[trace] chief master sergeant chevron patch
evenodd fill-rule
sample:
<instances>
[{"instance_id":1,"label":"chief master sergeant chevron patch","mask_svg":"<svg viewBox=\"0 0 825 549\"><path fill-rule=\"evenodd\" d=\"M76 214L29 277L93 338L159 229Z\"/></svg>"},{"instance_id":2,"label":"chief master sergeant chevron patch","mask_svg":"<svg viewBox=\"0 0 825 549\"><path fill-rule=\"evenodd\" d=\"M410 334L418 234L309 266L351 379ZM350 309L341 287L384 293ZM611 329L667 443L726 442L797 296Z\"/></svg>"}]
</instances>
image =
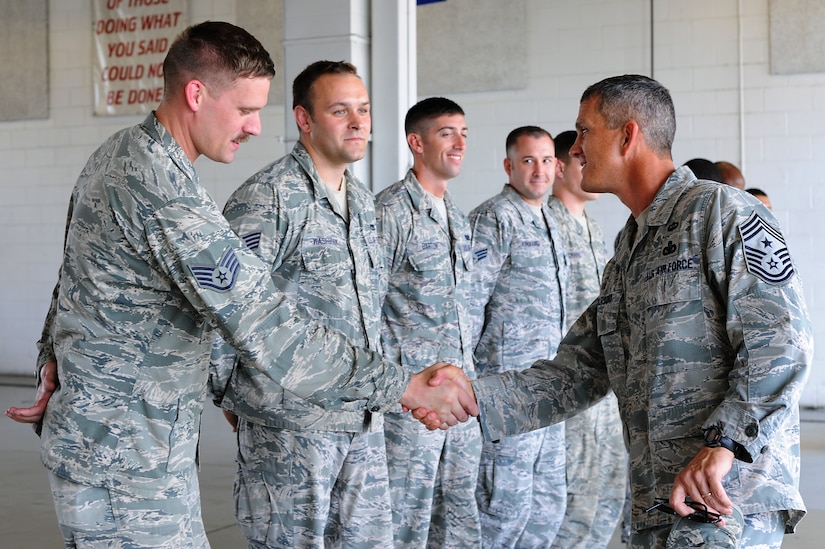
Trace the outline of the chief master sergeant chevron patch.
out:
<instances>
[{"instance_id":1,"label":"chief master sergeant chevron patch","mask_svg":"<svg viewBox=\"0 0 825 549\"><path fill-rule=\"evenodd\" d=\"M779 284L785 282L794 275L794 268L784 239L781 233L767 224L754 212L746 221L739 226L740 234L743 240L745 260L748 271L755 276L766 282L773 284Z\"/></svg>"}]
</instances>

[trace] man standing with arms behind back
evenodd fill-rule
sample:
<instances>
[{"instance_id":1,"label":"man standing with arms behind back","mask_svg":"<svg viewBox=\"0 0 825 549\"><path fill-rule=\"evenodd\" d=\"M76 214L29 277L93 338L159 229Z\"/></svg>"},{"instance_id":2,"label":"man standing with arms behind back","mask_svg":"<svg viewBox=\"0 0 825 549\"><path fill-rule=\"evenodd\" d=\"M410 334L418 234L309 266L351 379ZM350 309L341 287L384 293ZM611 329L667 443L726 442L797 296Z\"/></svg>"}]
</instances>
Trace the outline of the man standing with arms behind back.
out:
<instances>
[{"instance_id":1,"label":"man standing with arms behind back","mask_svg":"<svg viewBox=\"0 0 825 549\"><path fill-rule=\"evenodd\" d=\"M404 179L377 194L376 205L380 237L387 259L388 293L384 302L382 318L382 342L386 360L418 372L421 364L432 363L434 357L462 367L469 376L474 377L467 298L470 288L471 248L468 222L447 191L448 182L459 174L466 147L467 131L463 110L453 101L443 98L428 98L410 108L405 118L405 133L415 163ZM394 526L394 547L398 549L463 547L471 549L480 545L480 528L474 493L477 477L481 441L477 423L471 421L448 431L429 432L409 415L398 411L385 413L385 426Z\"/></svg>"},{"instance_id":2,"label":"man standing with arms behind back","mask_svg":"<svg viewBox=\"0 0 825 549\"><path fill-rule=\"evenodd\" d=\"M508 181L501 193L484 202L470 213L475 260L471 311L474 317L475 359L478 376L528 368L535 360L552 358L566 329L563 298L567 280L567 264L559 231L544 201L553 184L556 162L553 139L547 131L535 126L524 126L511 131L506 139L504 166ZM482 528L482 543L485 548L545 548L550 546L561 523L566 501L564 424L560 423L534 431L483 443L476 495Z\"/></svg>"},{"instance_id":3,"label":"man standing with arms behind back","mask_svg":"<svg viewBox=\"0 0 825 549\"><path fill-rule=\"evenodd\" d=\"M602 401L565 421L565 430L567 485L567 504L563 521L552 547L560 549L597 549L607 547L621 514L626 496L627 452L622 434L622 426L615 394L611 390ZM599 293L601 279L608 256L602 229L585 211L586 202L597 199L599 195L581 189L582 169L580 159L570 156L570 149L576 139L576 131L565 131L555 137L557 159L555 181L548 205L559 228L559 234L564 243L570 274L565 300L567 323L571 327Z\"/></svg>"},{"instance_id":4,"label":"man standing with arms behind back","mask_svg":"<svg viewBox=\"0 0 825 549\"><path fill-rule=\"evenodd\" d=\"M379 350L381 299L385 290L384 263L377 236L373 194L346 168L365 155L371 126L369 95L354 66L346 62L318 61L307 66L293 82L293 109L300 136L291 153L254 174L229 199L223 212L232 227L271 268L274 284L316 319L346 335L354 343L373 350ZM392 528L382 414L369 412L354 403L339 410L324 410L249 369L236 368L222 406L238 414L238 467L235 490L237 522L252 547L321 547L325 545L367 549L392 546ZM269 495L282 494L276 502Z\"/></svg>"}]
</instances>

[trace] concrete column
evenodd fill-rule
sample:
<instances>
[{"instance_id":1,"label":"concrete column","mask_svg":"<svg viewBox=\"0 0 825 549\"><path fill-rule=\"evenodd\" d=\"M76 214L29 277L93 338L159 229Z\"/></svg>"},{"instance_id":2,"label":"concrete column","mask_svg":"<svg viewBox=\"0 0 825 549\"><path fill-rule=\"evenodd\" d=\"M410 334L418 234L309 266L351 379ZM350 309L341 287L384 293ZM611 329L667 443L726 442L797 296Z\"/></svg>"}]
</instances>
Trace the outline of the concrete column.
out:
<instances>
[{"instance_id":1,"label":"concrete column","mask_svg":"<svg viewBox=\"0 0 825 549\"><path fill-rule=\"evenodd\" d=\"M400 179L411 165L412 158L407 145L404 130L404 119L407 111L417 100L417 63L416 0L372 0L372 70L373 74L371 91L373 139L372 148L375 160L372 167L372 189L377 192Z\"/></svg>"}]
</instances>

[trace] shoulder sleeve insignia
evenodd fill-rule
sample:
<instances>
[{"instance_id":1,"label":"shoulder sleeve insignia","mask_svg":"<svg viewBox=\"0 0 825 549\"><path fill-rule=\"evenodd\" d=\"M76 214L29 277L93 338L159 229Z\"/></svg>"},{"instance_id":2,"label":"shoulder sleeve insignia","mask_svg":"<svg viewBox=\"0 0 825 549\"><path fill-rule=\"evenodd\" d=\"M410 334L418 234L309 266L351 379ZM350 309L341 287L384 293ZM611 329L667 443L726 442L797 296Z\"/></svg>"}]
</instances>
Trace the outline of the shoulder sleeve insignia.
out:
<instances>
[{"instance_id":1,"label":"shoulder sleeve insignia","mask_svg":"<svg viewBox=\"0 0 825 549\"><path fill-rule=\"evenodd\" d=\"M232 288L235 282L240 268L240 264L233 249L229 246L216 266L189 266L190 270L201 288L214 290L222 292Z\"/></svg>"},{"instance_id":2,"label":"shoulder sleeve insignia","mask_svg":"<svg viewBox=\"0 0 825 549\"><path fill-rule=\"evenodd\" d=\"M745 222L739 225L739 231L743 242L746 267L749 272L767 283L776 284L782 283L790 279L794 274L794 268L784 239L781 233L767 224L754 212Z\"/></svg>"},{"instance_id":3,"label":"shoulder sleeve insignia","mask_svg":"<svg viewBox=\"0 0 825 549\"><path fill-rule=\"evenodd\" d=\"M258 249L260 245L261 231L256 231L258 232L249 233L241 237L244 242L249 249L253 251Z\"/></svg>"}]
</instances>

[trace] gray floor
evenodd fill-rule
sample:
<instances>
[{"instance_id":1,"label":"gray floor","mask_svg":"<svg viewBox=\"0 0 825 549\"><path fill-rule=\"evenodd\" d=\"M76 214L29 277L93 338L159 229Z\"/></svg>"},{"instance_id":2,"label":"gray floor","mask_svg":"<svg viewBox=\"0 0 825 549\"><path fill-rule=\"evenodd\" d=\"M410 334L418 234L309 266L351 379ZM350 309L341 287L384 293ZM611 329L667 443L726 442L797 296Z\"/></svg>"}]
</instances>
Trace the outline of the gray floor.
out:
<instances>
[{"instance_id":1,"label":"gray floor","mask_svg":"<svg viewBox=\"0 0 825 549\"><path fill-rule=\"evenodd\" d=\"M63 547L56 523L45 472L39 461L38 439L28 426L15 423L2 416L0 420L0 469L2 476L0 499L0 547L7 549L41 549ZM201 483L204 519L213 549L243 548L245 543L234 522L232 499L232 482L234 471L234 441L231 431L218 410L210 404L206 409L203 424ZM825 546L825 444L825 411L807 411L803 414L802 435L802 491L809 513L794 535L787 536L783 547L793 549L819 549ZM10 406L25 406L31 403L33 389L16 379L0 379L0 408L4 411ZM620 549L625 546L615 536L609 549Z\"/></svg>"}]
</instances>

